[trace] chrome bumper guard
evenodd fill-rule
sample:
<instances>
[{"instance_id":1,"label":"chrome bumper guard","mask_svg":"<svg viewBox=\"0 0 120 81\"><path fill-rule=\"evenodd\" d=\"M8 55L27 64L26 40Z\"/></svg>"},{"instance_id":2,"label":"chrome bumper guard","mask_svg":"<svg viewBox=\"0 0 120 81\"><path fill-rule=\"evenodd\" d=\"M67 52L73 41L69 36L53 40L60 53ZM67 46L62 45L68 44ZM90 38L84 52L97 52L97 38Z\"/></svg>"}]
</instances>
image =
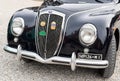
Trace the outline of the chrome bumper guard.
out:
<instances>
[{"instance_id":1,"label":"chrome bumper guard","mask_svg":"<svg viewBox=\"0 0 120 81\"><path fill-rule=\"evenodd\" d=\"M44 59L42 58L37 54L33 52L22 50L21 46L19 45L17 49L15 48L14 48L7 46L4 47L4 50L9 51L7 52L17 53L17 57L20 59L23 57L29 59L37 61L41 63L52 64L68 65L72 66L71 67L71 70L74 71L76 67L77 66L81 67L90 68L100 69L107 68L109 63L108 62L107 60L92 60L82 59L76 58L76 55L73 51L72 56L71 58L56 56L52 57L48 59Z\"/></svg>"}]
</instances>

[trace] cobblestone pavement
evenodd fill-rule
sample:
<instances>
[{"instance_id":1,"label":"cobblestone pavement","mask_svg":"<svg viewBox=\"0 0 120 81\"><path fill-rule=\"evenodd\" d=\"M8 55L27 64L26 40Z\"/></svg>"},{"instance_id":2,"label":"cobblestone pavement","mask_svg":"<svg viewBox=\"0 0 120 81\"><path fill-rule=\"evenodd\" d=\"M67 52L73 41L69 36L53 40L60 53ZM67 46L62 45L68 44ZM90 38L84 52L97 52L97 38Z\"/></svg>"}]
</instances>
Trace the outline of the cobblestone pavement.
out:
<instances>
[{"instance_id":1,"label":"cobblestone pavement","mask_svg":"<svg viewBox=\"0 0 120 81\"><path fill-rule=\"evenodd\" d=\"M100 76L98 72L98 70L89 69L79 68L74 72L71 71L69 66L51 65L47 65L36 62L28 63L26 63L22 61L21 62L17 60L16 56L12 54L8 53L3 50L4 45L7 43L7 38L6 40L7 34L7 25L10 18L12 14L13 13L17 10L22 8L32 6L36 6L41 4L41 2L36 0L37 1L27 0L0 0L0 81L120 81L120 52L118 52L117 57L117 62L115 71L114 75L110 78L109 79L105 79Z\"/></svg>"}]
</instances>

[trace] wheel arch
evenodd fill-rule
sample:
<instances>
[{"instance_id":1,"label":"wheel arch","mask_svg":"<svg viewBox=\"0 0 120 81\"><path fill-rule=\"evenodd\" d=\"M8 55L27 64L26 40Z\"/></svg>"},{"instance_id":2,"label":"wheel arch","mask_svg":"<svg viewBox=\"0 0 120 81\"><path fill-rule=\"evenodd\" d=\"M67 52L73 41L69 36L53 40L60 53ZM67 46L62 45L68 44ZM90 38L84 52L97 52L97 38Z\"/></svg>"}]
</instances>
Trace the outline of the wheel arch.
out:
<instances>
[{"instance_id":1,"label":"wheel arch","mask_svg":"<svg viewBox=\"0 0 120 81\"><path fill-rule=\"evenodd\" d=\"M111 28L113 31L114 36L115 34L116 44L116 49L118 52L120 40L120 26L119 28L117 24L116 26L116 22L119 21L120 21L119 17L120 19L120 15L116 15L112 20L111 23L111 27L113 28ZM120 24L120 23L119 22L119 24Z\"/></svg>"}]
</instances>

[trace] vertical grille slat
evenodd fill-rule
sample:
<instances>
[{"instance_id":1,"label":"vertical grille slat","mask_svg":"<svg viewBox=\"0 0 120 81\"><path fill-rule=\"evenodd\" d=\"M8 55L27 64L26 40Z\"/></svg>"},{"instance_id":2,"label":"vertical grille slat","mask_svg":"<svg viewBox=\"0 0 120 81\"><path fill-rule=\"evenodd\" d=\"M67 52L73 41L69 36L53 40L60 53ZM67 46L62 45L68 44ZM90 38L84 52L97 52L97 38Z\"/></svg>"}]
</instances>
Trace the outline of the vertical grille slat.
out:
<instances>
[{"instance_id":1,"label":"vertical grille slat","mask_svg":"<svg viewBox=\"0 0 120 81\"><path fill-rule=\"evenodd\" d=\"M38 51L40 55L44 58L46 57L42 54L44 54L45 44L46 36L41 36L39 35L40 31L45 31L45 33L47 29L47 25L49 14L44 14L40 16L40 19L38 24L39 24L38 30L37 35L38 33L38 44L39 50ZM40 21L41 23L43 21L47 22L46 23L45 27L41 27L40 25Z\"/></svg>"},{"instance_id":2,"label":"vertical grille slat","mask_svg":"<svg viewBox=\"0 0 120 81\"><path fill-rule=\"evenodd\" d=\"M37 36L36 35L37 43L37 48L38 52L42 58L46 58L44 59L52 57L58 50L60 41L60 36L62 36L61 34L63 27L62 29L64 17L56 13L52 14L54 13L45 13L43 14L42 14L38 17L40 18L39 20L38 27L36 27L37 29L36 28L37 32L36 30ZM51 29L52 27L52 22L56 23L55 29ZM42 31L46 32L46 35L45 36L41 36L40 33ZM40 24L41 22L45 23L45 25L43 28Z\"/></svg>"},{"instance_id":3,"label":"vertical grille slat","mask_svg":"<svg viewBox=\"0 0 120 81\"><path fill-rule=\"evenodd\" d=\"M47 53L46 57L48 58L52 56L53 56L54 52L55 52L58 45L60 35L61 31L61 29L63 18L62 17L57 15L52 14L51 13L50 18L49 24L50 22L49 26L48 37L47 41L48 39L47 44ZM51 24L52 22L56 22L56 29L55 30L51 30Z\"/></svg>"}]
</instances>

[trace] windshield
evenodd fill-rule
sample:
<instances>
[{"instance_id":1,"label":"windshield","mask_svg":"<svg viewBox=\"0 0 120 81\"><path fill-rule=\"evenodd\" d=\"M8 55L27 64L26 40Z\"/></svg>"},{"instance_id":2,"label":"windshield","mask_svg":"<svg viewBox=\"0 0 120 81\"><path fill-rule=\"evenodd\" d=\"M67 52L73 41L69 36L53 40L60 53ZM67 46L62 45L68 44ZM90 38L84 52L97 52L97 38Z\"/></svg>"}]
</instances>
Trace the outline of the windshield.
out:
<instances>
[{"instance_id":1,"label":"windshield","mask_svg":"<svg viewBox=\"0 0 120 81\"><path fill-rule=\"evenodd\" d=\"M115 1L113 0L59 0L65 3L109 3Z\"/></svg>"}]
</instances>

